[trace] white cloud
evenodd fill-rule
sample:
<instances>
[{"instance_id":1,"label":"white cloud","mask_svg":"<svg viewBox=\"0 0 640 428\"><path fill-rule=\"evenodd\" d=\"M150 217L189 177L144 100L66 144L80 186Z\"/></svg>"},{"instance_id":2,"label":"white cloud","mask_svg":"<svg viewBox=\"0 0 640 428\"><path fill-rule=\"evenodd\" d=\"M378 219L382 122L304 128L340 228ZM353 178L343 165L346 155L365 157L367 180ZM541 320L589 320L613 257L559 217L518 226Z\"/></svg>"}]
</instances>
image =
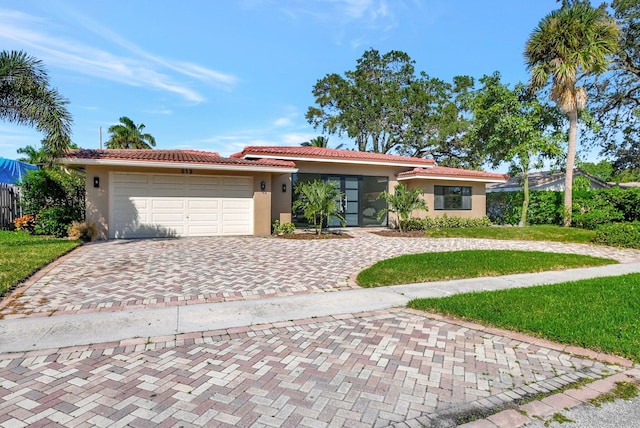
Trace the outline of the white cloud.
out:
<instances>
[{"instance_id":1,"label":"white cloud","mask_svg":"<svg viewBox=\"0 0 640 428\"><path fill-rule=\"evenodd\" d=\"M48 28L46 20L11 10L0 10L0 39L27 50L33 55L52 65L79 73L126 84L131 86L144 87L176 94L189 101L197 103L205 101L205 97L187 83L171 74L178 74L228 91L239 81L235 76L223 73L192 63L161 58L145 51L102 26L83 17L75 17L88 28L108 41L126 49L133 55L125 56L116 55L101 49L51 34L41 29Z\"/></svg>"},{"instance_id":2,"label":"white cloud","mask_svg":"<svg viewBox=\"0 0 640 428\"><path fill-rule=\"evenodd\" d=\"M292 123L292 121L290 117L281 117L283 118L279 118L275 121L274 122L274 126L278 127L282 127L291 125Z\"/></svg>"}]
</instances>

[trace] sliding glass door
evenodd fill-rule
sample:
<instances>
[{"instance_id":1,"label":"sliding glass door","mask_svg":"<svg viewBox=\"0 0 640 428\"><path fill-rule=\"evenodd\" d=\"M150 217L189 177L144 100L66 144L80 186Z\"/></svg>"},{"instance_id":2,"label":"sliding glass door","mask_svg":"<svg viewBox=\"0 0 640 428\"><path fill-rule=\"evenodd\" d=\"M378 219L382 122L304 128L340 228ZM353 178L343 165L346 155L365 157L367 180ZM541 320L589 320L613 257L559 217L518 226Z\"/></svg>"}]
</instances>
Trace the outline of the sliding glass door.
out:
<instances>
[{"instance_id":1,"label":"sliding glass door","mask_svg":"<svg viewBox=\"0 0 640 428\"><path fill-rule=\"evenodd\" d=\"M297 173L293 175L293 186L300 182L310 182L316 180L322 180L335 184L341 195L336 200L339 207L340 213L345 219L347 227L378 226L387 226L387 218L383 215L378 219L379 212L387 207L385 199L378 199L379 194L388 189L388 177L318 174ZM301 212L293 212L293 221L298 226L305 226L307 222ZM328 227L340 227L341 223L338 218L334 217L328 220ZM295 191L292 203L296 199Z\"/></svg>"}]
</instances>

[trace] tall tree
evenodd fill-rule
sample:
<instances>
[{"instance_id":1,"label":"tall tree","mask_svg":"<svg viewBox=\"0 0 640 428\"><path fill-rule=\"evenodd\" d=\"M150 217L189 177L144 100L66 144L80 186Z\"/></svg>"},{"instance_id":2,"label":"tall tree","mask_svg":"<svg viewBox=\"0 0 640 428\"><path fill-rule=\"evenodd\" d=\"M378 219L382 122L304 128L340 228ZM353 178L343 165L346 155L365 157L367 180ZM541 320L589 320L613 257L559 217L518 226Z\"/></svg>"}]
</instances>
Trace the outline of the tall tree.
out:
<instances>
[{"instance_id":1,"label":"tall tree","mask_svg":"<svg viewBox=\"0 0 640 428\"><path fill-rule=\"evenodd\" d=\"M150 134L141 132L146 128L144 124L137 125L129 118L124 116L119 119L120 123L109 127L108 131L111 135L109 140L106 143L106 147L110 149L150 149L156 145L155 138Z\"/></svg>"},{"instance_id":2,"label":"tall tree","mask_svg":"<svg viewBox=\"0 0 640 428\"><path fill-rule=\"evenodd\" d=\"M568 147L567 151L564 205L564 226L571 226L572 192L573 172L577 147L578 113L586 107L587 97L585 89L578 84L585 76L602 74L607 69L609 58L617 48L618 27L603 6L594 9L587 0L582 1L567 2L565 6L547 15L532 33L525 47L525 56L531 75L531 87L539 89L545 87L551 81L550 97L567 116L569 121Z\"/></svg>"},{"instance_id":3,"label":"tall tree","mask_svg":"<svg viewBox=\"0 0 640 428\"><path fill-rule=\"evenodd\" d=\"M355 70L346 71L343 76L333 73L317 81L313 88L316 106L309 107L305 118L316 128L321 127L324 133L344 135L354 139L357 150L381 153L398 152L420 156L442 157L443 164L460 162L464 155L464 147L460 144L458 123L463 117L456 108L454 97L457 90L463 90L465 80L461 79L454 85L430 77L424 73L415 76L414 63L406 52L394 51L382 54L372 49L365 52L357 62Z\"/></svg>"},{"instance_id":4,"label":"tall tree","mask_svg":"<svg viewBox=\"0 0 640 428\"><path fill-rule=\"evenodd\" d=\"M56 89L49 86L49 79L46 71L41 61L21 51L1 51L0 56L0 119L20 124L34 127L45 135L43 142L43 146L47 155L47 163L51 162L69 147L71 140L71 131L72 117L66 107L68 101L60 95Z\"/></svg>"},{"instance_id":5,"label":"tall tree","mask_svg":"<svg viewBox=\"0 0 640 428\"><path fill-rule=\"evenodd\" d=\"M488 162L494 168L504 163L509 164L511 174L518 174L521 178L524 194L520 225L526 227L528 207L530 202L528 182L529 172L534 168L541 168L545 159L555 159L561 156L566 138L562 128L564 124L563 114L556 107L540 101L536 94L520 83L512 89L501 82L500 74L496 72L490 76L483 76L479 81L483 86L472 95L469 105L473 116L468 138L476 143L480 152L486 154Z\"/></svg>"},{"instance_id":6,"label":"tall tree","mask_svg":"<svg viewBox=\"0 0 640 428\"><path fill-rule=\"evenodd\" d=\"M611 6L620 31L619 46L613 57L609 72L591 84L589 94L594 99L593 113L596 123L602 124L595 136L595 140L602 145L603 153L614 160L614 169L620 173L640 174L640 3L636 0L614 0Z\"/></svg>"},{"instance_id":7,"label":"tall tree","mask_svg":"<svg viewBox=\"0 0 640 428\"><path fill-rule=\"evenodd\" d=\"M474 82L473 78L466 76L455 76L452 84L436 78L431 78L424 72L413 82L408 95L407 104L405 111L407 118L407 126L405 139L397 151L401 154L418 157L431 157L441 166L479 168L483 161L466 135L469 121L465 103L469 92L473 88Z\"/></svg>"}]
</instances>

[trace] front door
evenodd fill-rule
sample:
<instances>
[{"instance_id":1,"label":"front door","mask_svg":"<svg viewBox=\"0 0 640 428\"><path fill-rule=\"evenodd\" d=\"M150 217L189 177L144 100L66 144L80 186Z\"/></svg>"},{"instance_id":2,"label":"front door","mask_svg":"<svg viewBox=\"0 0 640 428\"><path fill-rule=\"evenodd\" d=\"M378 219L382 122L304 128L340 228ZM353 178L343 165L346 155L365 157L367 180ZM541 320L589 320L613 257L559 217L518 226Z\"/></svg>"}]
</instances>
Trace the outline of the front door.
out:
<instances>
[{"instance_id":1,"label":"front door","mask_svg":"<svg viewBox=\"0 0 640 428\"><path fill-rule=\"evenodd\" d=\"M360 226L359 217L359 200L361 181L358 176L327 176L326 181L335 184L340 193L340 197L336 200L339 206L340 214L344 217L347 227ZM340 227L341 224L338 218L332 217L328 222L328 227Z\"/></svg>"}]
</instances>

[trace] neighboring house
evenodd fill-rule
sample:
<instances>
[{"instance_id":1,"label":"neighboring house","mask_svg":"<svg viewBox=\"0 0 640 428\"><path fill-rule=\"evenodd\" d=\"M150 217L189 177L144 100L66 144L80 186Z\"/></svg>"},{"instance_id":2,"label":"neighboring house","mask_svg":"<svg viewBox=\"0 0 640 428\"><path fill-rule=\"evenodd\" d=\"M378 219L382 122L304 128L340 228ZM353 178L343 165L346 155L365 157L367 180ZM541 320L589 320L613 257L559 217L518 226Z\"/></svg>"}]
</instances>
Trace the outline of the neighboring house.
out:
<instances>
[{"instance_id":1,"label":"neighboring house","mask_svg":"<svg viewBox=\"0 0 640 428\"><path fill-rule=\"evenodd\" d=\"M60 163L85 169L87 184L87 220L97 225L100 239L167 236L270 235L273 220L278 219L282 222L301 221L291 210L294 196L291 188L299 182L321 179L336 183L343 195L340 203L348 227L388 226L387 218L378 219L377 213L386 206L384 199L377 199L382 191L392 191L397 183L404 183L409 188L421 187L424 191L430 217L444 214L468 217L483 217L486 212L485 187L487 183L504 183L508 175L435 166L434 160L354 151L311 147L252 146L226 159L215 153L186 150L95 150L81 149L69 151Z\"/></svg>"},{"instance_id":2,"label":"neighboring house","mask_svg":"<svg viewBox=\"0 0 640 428\"><path fill-rule=\"evenodd\" d=\"M543 171L530 173L528 179L530 191L537 190L560 191L564 191L565 175L564 171ZM496 192L510 192L522 190L522 175L518 174L507 181L503 183L488 183L486 189L487 193ZM589 179L592 189L608 188L612 187L609 183L602 181L591 175L579 169L575 169L573 178L582 176Z\"/></svg>"}]
</instances>

